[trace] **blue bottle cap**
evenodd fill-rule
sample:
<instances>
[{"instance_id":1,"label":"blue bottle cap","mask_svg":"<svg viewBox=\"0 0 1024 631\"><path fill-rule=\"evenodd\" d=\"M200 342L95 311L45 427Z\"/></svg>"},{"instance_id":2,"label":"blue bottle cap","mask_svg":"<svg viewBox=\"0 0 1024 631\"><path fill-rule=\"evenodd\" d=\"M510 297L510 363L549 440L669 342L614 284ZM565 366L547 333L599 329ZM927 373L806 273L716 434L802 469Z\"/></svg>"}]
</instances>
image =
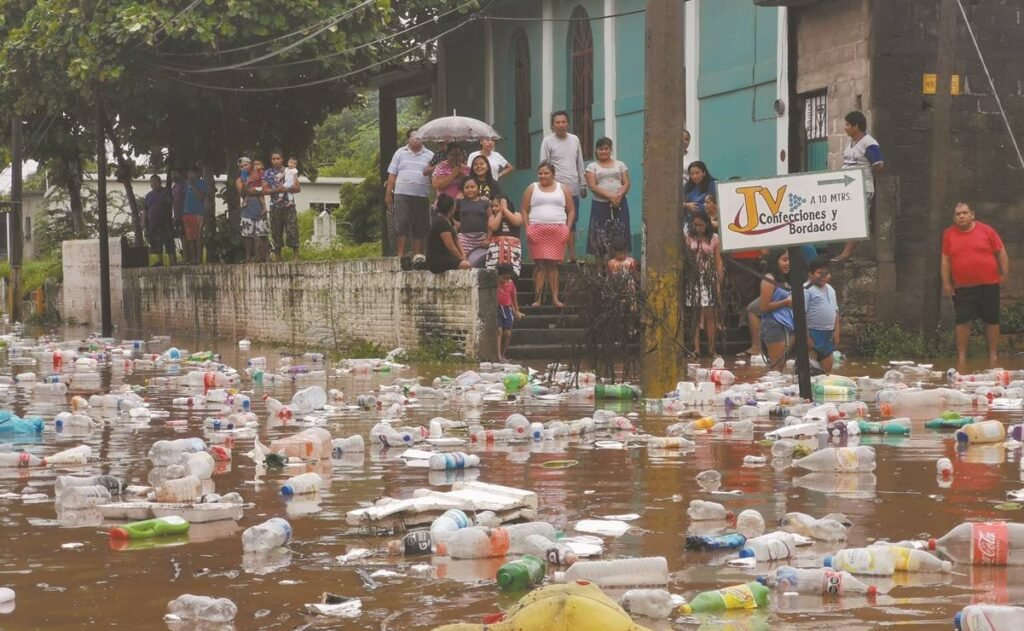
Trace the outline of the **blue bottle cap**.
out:
<instances>
[{"instance_id":1,"label":"blue bottle cap","mask_svg":"<svg viewBox=\"0 0 1024 631\"><path fill-rule=\"evenodd\" d=\"M967 442L968 438L967 433L961 430L956 432L956 438L958 442Z\"/></svg>"},{"instance_id":2,"label":"blue bottle cap","mask_svg":"<svg viewBox=\"0 0 1024 631\"><path fill-rule=\"evenodd\" d=\"M759 583L765 586L768 586L768 581L766 576L759 576L754 580Z\"/></svg>"},{"instance_id":3,"label":"blue bottle cap","mask_svg":"<svg viewBox=\"0 0 1024 631\"><path fill-rule=\"evenodd\" d=\"M824 558L823 565L825 567L832 568L833 566L833 556L827 556Z\"/></svg>"},{"instance_id":4,"label":"blue bottle cap","mask_svg":"<svg viewBox=\"0 0 1024 631\"><path fill-rule=\"evenodd\" d=\"M963 612L961 611L955 614L954 619L954 624L956 631L962 631L962 620Z\"/></svg>"},{"instance_id":5,"label":"blue bottle cap","mask_svg":"<svg viewBox=\"0 0 1024 631\"><path fill-rule=\"evenodd\" d=\"M283 485L281 488L281 494L287 496L291 496L295 493L290 485Z\"/></svg>"},{"instance_id":6,"label":"blue bottle cap","mask_svg":"<svg viewBox=\"0 0 1024 631\"><path fill-rule=\"evenodd\" d=\"M744 548L739 551L739 558L751 558L756 557L755 551L749 548Z\"/></svg>"}]
</instances>

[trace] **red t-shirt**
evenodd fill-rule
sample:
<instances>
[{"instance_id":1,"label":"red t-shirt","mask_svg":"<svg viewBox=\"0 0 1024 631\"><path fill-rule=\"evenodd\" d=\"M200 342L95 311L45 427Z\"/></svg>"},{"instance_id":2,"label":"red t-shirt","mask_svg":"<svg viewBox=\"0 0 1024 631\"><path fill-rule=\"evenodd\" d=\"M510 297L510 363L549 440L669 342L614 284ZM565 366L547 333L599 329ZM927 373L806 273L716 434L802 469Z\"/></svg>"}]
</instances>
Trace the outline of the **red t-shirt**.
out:
<instances>
[{"instance_id":1,"label":"red t-shirt","mask_svg":"<svg viewBox=\"0 0 1024 631\"><path fill-rule=\"evenodd\" d=\"M514 303L517 293L515 283L511 279L505 282L499 282L497 290L497 301L499 306L506 307L511 307Z\"/></svg>"},{"instance_id":2,"label":"red t-shirt","mask_svg":"<svg viewBox=\"0 0 1024 631\"><path fill-rule=\"evenodd\" d=\"M992 227L976 220L973 228L966 232L954 225L946 229L943 236L942 255L949 256L954 287L970 287L980 285L998 284L1000 280L996 254L1004 249L1003 241Z\"/></svg>"}]
</instances>

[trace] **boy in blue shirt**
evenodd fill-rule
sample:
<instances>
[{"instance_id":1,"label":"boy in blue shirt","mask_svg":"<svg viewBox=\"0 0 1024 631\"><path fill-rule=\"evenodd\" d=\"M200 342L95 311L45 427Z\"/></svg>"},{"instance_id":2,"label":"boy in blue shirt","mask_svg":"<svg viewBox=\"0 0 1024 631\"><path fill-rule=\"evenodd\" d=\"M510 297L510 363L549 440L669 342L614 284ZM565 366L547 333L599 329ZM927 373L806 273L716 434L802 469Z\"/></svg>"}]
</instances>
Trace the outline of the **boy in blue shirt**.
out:
<instances>
[{"instance_id":1,"label":"boy in blue shirt","mask_svg":"<svg viewBox=\"0 0 1024 631\"><path fill-rule=\"evenodd\" d=\"M836 294L829 282L830 278L829 259L823 256L818 256L809 263L808 281L804 286L804 292L811 359L817 359L824 373L831 373L833 366L833 354L840 341L840 318Z\"/></svg>"}]
</instances>

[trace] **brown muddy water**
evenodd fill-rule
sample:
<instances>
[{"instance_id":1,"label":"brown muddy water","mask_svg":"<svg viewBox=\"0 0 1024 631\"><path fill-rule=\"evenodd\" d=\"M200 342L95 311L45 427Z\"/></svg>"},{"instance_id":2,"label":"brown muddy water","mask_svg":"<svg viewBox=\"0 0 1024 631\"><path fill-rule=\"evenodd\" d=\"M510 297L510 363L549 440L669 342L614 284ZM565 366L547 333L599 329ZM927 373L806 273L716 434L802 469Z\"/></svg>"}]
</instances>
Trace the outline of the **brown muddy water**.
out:
<instances>
[{"instance_id":1,"label":"brown muddy water","mask_svg":"<svg viewBox=\"0 0 1024 631\"><path fill-rule=\"evenodd\" d=\"M364 534L344 523L344 513L382 496L407 497L420 487L448 490L452 477L406 466L397 449L368 448L364 455L311 467L331 482L318 499L285 500L277 493L282 480L304 470L272 471L254 481L255 466L245 455L252 443L240 440L229 468L214 475L217 492L236 491L254 505L238 523L222 522L193 527L188 543L117 551L111 549L105 525L58 524L53 502L53 480L57 473L102 473L117 476L129 484L144 484L151 466L145 454L155 440L202 435L202 414L172 410L171 419L187 419L187 428L172 428L159 419L145 425L115 418L86 438L57 435L50 425L41 439L22 446L40 457L85 442L100 461L72 469L0 469L0 524L7 543L0 547L0 585L16 590L15 610L0 616L1 629L161 629L168 601L187 593L229 598L238 605L236 629L297 629L311 623L314 628L420 630L455 621L479 622L481 616L510 606L493 581L502 560L434 562L430 574L414 574L409 567L423 562L379 555L344 566L334 558L354 548L383 548L388 538ZM910 437L860 437L860 443L875 446L879 462L875 474L837 477L788 469L742 467L746 454L771 456L769 448L756 442L778 422L758 419L755 440L698 438L698 448L689 452L597 449L592 438L469 449L482 457L478 480L532 490L541 497L540 517L570 534L576 519L636 512L633 530L616 539L606 538L605 558L665 555L673 574L669 590L691 598L697 592L752 580L771 568L763 564L751 572L725 566L728 554L684 551L688 501L699 498L722 502L735 513L750 508L760 511L769 525L789 510L818 515L842 511L853 523L848 546L865 545L876 538L901 539L940 536L964 520L1001 519L1024 521L1024 514L995 509L1009 491L1022 488L1018 453L997 446L974 446L958 453L952 434L924 430L921 421L936 415L934 409L917 415ZM866 629L910 626L916 629L950 629L954 613L970 603L1019 603L1024 601L1024 569L955 567L953 575L911 574L874 582L891 592L873 603L854 597L828 602L813 597L774 598L768 610L641 622L652 629ZM290 520L294 532L289 551L266 565L243 564L240 531L276 515ZM594 408L487 402L479 418L497 427L510 412L522 412L532 420L573 419L589 415ZM304 612L304 603L317 602L323 591L361 598L363 614L355 620L315 619ZM417 374L413 369L398 375L330 378L328 386L342 389L350 400L382 383ZM19 413L38 414L48 421L67 404L32 402L21 389L14 389L0 404ZM359 433L366 437L378 414L352 410L329 418L343 427L335 436ZM646 411L642 402L612 408L638 412L641 430L658 435L676 418ZM243 369L248 356L267 355L272 369L280 352L269 350L240 351L232 344L214 344L229 364ZM723 473L723 487L743 494L710 496L697 487L693 476L709 468ZM268 420L263 404L254 400L264 442L297 431L296 426ZM110 387L142 383L167 371L106 370ZM466 417L465 409L408 408L406 424L425 424L432 416ZM956 473L951 486L942 489L935 479L935 460L951 457ZM820 566L821 557L839 548L818 544L792 565ZM181 391L148 391L151 408L170 409L170 399ZM882 374L882 365L852 364L839 371L846 375ZM365 583L359 570L391 569L401 576ZM558 459L577 459L577 467L546 469L540 463ZM294 387L269 387L255 390L289 400ZM422 370L426 380L440 373L456 374L467 366ZM764 369L740 368L740 380L754 380ZM1020 414L993 415L1008 424L1021 422ZM8 493L45 495L37 499L15 498ZM196 350L206 347L176 339L180 345ZM0 360L0 373L9 374L12 367ZM1021 367L1013 357L1005 367Z\"/></svg>"}]
</instances>

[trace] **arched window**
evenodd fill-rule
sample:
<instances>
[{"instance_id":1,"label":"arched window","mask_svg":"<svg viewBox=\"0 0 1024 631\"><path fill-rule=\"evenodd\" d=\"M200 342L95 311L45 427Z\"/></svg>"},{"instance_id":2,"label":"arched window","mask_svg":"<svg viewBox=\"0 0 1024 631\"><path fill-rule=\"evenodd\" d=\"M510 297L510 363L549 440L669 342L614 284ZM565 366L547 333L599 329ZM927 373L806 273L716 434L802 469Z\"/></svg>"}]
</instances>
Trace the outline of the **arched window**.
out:
<instances>
[{"instance_id":1,"label":"arched window","mask_svg":"<svg viewBox=\"0 0 1024 631\"><path fill-rule=\"evenodd\" d=\"M593 38L589 16L583 6L577 6L572 13L568 36L571 100L572 130L579 138L585 158L590 159L592 156L594 140L592 107L593 103Z\"/></svg>"},{"instance_id":2,"label":"arched window","mask_svg":"<svg viewBox=\"0 0 1024 631\"><path fill-rule=\"evenodd\" d=\"M531 139L529 123L532 112L532 99L529 44L524 29L518 29L514 36L514 80L515 84L514 125L516 154L515 159L515 166L519 169L532 169L532 159Z\"/></svg>"}]
</instances>

